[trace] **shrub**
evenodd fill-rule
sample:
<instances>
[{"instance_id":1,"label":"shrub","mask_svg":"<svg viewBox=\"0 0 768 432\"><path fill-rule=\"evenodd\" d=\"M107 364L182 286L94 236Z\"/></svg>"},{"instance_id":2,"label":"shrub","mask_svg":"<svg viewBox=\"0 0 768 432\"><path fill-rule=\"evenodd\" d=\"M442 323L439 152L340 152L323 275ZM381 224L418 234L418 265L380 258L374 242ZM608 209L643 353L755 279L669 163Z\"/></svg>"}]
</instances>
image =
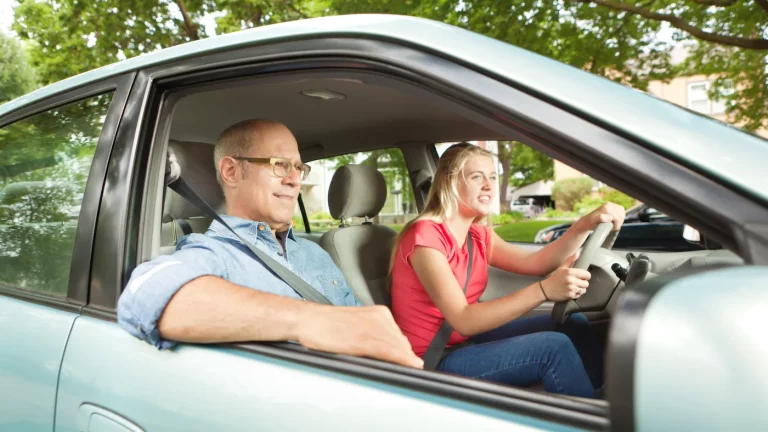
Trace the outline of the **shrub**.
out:
<instances>
[{"instance_id":1,"label":"shrub","mask_svg":"<svg viewBox=\"0 0 768 432\"><path fill-rule=\"evenodd\" d=\"M516 211L512 211L492 216L494 226L495 225L504 225L516 222L525 219L524 213Z\"/></svg>"},{"instance_id":2,"label":"shrub","mask_svg":"<svg viewBox=\"0 0 768 432\"><path fill-rule=\"evenodd\" d=\"M578 217L578 214L574 212L567 212L550 208L549 208L544 211L544 216L549 219L570 219Z\"/></svg>"},{"instance_id":3,"label":"shrub","mask_svg":"<svg viewBox=\"0 0 768 432\"><path fill-rule=\"evenodd\" d=\"M614 189L605 189L603 195L608 202L612 202L620 205L626 209L631 208L637 204L637 202L634 198L619 191Z\"/></svg>"},{"instance_id":4,"label":"shrub","mask_svg":"<svg viewBox=\"0 0 768 432\"><path fill-rule=\"evenodd\" d=\"M330 213L324 211L321 211L313 213L307 217L310 221L315 220L331 220L335 219L330 215Z\"/></svg>"},{"instance_id":5,"label":"shrub","mask_svg":"<svg viewBox=\"0 0 768 432\"><path fill-rule=\"evenodd\" d=\"M572 210L576 204L591 192L593 185L593 180L588 177L578 177L574 178L569 178L557 181L553 186L552 191L552 196L557 203L565 210Z\"/></svg>"},{"instance_id":6,"label":"shrub","mask_svg":"<svg viewBox=\"0 0 768 432\"><path fill-rule=\"evenodd\" d=\"M626 209L633 207L636 203L635 199L617 190L609 188L604 188L600 190L599 195L591 196L586 196L583 198L574 206L574 210L581 215L586 214L596 209L607 202L612 202L620 205Z\"/></svg>"}]
</instances>

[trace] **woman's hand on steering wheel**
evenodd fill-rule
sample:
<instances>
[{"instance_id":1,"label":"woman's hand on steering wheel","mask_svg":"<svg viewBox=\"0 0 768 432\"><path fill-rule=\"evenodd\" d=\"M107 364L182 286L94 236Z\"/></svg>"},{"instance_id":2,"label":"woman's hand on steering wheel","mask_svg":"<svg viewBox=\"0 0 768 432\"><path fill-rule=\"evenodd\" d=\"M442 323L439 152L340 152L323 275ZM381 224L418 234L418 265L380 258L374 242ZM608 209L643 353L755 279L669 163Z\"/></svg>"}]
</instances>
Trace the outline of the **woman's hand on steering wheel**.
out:
<instances>
[{"instance_id":1,"label":"woman's hand on steering wheel","mask_svg":"<svg viewBox=\"0 0 768 432\"><path fill-rule=\"evenodd\" d=\"M577 252L569 258L548 278L541 282L541 287L547 299L556 302L577 299L586 293L591 275L588 270L572 268L571 267L580 254Z\"/></svg>"},{"instance_id":2,"label":"woman's hand on steering wheel","mask_svg":"<svg viewBox=\"0 0 768 432\"><path fill-rule=\"evenodd\" d=\"M613 231L619 230L625 219L625 210L621 205L609 202L604 204L595 210L579 219L574 225L579 227L582 231L592 231L601 223L609 222L613 223Z\"/></svg>"}]
</instances>

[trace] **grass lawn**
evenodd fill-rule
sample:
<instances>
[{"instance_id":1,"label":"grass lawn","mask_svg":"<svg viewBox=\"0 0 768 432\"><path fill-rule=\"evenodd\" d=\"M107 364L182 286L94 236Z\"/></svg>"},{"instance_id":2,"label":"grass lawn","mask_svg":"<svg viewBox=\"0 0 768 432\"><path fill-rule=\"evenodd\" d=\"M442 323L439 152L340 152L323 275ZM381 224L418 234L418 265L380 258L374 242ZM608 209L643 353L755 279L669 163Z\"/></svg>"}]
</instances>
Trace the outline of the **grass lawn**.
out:
<instances>
[{"instance_id":1,"label":"grass lawn","mask_svg":"<svg viewBox=\"0 0 768 432\"><path fill-rule=\"evenodd\" d=\"M498 226L494 228L495 232L506 241L511 242L525 242L530 243L534 241L534 237L538 231L549 226L566 223L572 223L572 221L564 220L527 220Z\"/></svg>"}]
</instances>

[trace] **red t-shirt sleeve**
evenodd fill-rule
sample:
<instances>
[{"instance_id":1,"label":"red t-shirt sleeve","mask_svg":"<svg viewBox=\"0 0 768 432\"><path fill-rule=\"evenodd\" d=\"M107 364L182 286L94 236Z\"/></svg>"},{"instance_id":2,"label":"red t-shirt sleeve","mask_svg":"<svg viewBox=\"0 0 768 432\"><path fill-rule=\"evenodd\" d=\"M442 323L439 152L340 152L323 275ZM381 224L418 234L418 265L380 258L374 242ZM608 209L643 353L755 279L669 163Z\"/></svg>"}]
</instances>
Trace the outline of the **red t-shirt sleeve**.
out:
<instances>
[{"instance_id":1,"label":"red t-shirt sleeve","mask_svg":"<svg viewBox=\"0 0 768 432\"><path fill-rule=\"evenodd\" d=\"M408 259L417 246L428 247L437 250L447 257L451 252L451 246L438 224L431 221L423 220L417 222L412 225L401 241L399 248L399 258L410 264Z\"/></svg>"}]
</instances>

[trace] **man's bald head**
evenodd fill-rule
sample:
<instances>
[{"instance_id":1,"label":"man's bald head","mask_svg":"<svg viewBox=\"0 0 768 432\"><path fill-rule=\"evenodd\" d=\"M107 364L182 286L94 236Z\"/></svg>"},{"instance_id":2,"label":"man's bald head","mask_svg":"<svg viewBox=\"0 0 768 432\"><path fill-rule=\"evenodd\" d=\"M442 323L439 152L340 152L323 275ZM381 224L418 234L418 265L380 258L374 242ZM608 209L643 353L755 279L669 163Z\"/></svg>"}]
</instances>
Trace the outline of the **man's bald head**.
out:
<instances>
[{"instance_id":1,"label":"man's bald head","mask_svg":"<svg viewBox=\"0 0 768 432\"><path fill-rule=\"evenodd\" d=\"M255 156L252 151L267 142L272 138L283 137L287 134L292 137L290 130L283 124L277 121L258 119L252 119L239 122L225 129L220 135L215 145L214 154L214 163L216 167L217 180L222 185L221 173L219 167L219 161L224 157L232 157ZM243 173L248 172L243 169Z\"/></svg>"}]
</instances>

